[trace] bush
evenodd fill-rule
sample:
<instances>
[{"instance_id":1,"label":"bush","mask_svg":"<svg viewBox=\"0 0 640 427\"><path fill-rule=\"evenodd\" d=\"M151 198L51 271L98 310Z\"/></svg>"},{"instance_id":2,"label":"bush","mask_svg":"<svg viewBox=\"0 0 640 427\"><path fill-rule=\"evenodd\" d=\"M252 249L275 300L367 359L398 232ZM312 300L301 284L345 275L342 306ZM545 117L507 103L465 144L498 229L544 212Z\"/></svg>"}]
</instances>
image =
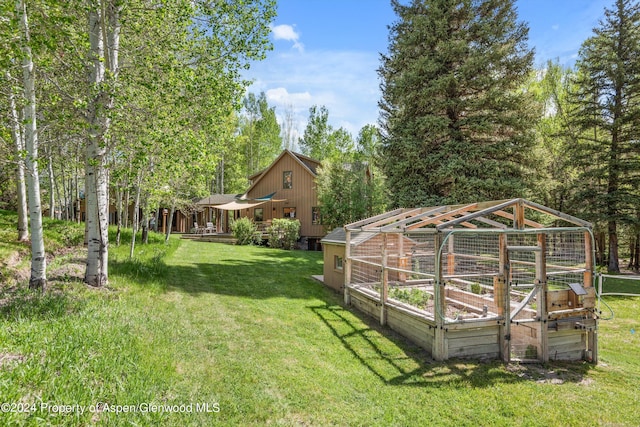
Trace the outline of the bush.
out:
<instances>
[{"instance_id":1,"label":"bush","mask_svg":"<svg viewBox=\"0 0 640 427\"><path fill-rule=\"evenodd\" d=\"M294 248L297 241L299 239L300 225L299 221L286 219L282 218L283 219L273 219L272 225L267 228L268 240L268 245L273 248L292 249Z\"/></svg>"},{"instance_id":2,"label":"bush","mask_svg":"<svg viewBox=\"0 0 640 427\"><path fill-rule=\"evenodd\" d=\"M257 229L257 225L253 223L253 221L245 217L243 217L238 219L231 222L231 228L233 235L236 240L236 244L241 245L249 245L259 243L260 239L260 235Z\"/></svg>"}]
</instances>

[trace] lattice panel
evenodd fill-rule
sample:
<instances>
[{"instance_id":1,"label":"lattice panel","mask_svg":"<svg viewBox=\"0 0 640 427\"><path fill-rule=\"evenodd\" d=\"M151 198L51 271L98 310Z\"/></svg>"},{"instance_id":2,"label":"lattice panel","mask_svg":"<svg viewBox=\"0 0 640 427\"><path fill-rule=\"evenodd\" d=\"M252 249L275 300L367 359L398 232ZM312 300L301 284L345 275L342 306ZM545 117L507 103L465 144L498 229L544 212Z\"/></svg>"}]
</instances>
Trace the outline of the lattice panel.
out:
<instances>
[{"instance_id":1,"label":"lattice panel","mask_svg":"<svg viewBox=\"0 0 640 427\"><path fill-rule=\"evenodd\" d=\"M554 233L547 236L546 266L547 274L547 280L550 289L566 289L570 283L583 283L586 265L585 238L585 232L564 232L562 233ZM588 287L591 284L583 284Z\"/></svg>"},{"instance_id":2,"label":"lattice panel","mask_svg":"<svg viewBox=\"0 0 640 427\"><path fill-rule=\"evenodd\" d=\"M500 273L499 235L490 233L461 233L449 235L445 240L442 255L442 273L445 284L445 312L441 315L450 321L457 321L471 319L488 319L498 317L498 308L494 294L494 279Z\"/></svg>"}]
</instances>

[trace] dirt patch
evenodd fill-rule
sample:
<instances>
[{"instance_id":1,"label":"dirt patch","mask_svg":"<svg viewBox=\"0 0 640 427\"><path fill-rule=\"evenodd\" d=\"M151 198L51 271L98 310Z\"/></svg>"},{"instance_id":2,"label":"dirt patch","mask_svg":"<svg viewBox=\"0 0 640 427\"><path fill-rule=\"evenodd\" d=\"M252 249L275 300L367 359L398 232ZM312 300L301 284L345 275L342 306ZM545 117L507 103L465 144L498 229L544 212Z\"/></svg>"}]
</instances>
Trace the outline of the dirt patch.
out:
<instances>
[{"instance_id":1,"label":"dirt patch","mask_svg":"<svg viewBox=\"0 0 640 427\"><path fill-rule=\"evenodd\" d=\"M26 358L23 356L18 354L6 353L0 352L0 369L7 369L11 368L17 364L23 362Z\"/></svg>"},{"instance_id":2,"label":"dirt patch","mask_svg":"<svg viewBox=\"0 0 640 427\"><path fill-rule=\"evenodd\" d=\"M19 268L19 264L25 264L23 261L27 254L19 251L9 253L9 256L5 259L0 261L0 274L1 282L9 286L24 282L28 280L30 276L30 267L28 263Z\"/></svg>"},{"instance_id":3,"label":"dirt patch","mask_svg":"<svg viewBox=\"0 0 640 427\"><path fill-rule=\"evenodd\" d=\"M506 366L506 370L516 374L522 379L534 381L540 383L560 385L566 382L575 383L586 386L591 384L593 380L584 376L585 373L580 369L571 369L571 367L559 366L546 366L534 364L517 364L511 363Z\"/></svg>"}]
</instances>

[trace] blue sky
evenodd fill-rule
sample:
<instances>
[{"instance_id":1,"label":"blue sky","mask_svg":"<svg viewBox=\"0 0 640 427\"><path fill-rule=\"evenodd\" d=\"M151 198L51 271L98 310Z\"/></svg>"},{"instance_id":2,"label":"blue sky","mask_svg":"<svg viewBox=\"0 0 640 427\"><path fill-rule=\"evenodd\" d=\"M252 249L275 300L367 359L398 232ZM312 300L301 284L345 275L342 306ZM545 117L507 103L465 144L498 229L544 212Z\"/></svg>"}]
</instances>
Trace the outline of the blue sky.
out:
<instances>
[{"instance_id":1,"label":"blue sky","mask_svg":"<svg viewBox=\"0 0 640 427\"><path fill-rule=\"evenodd\" d=\"M379 79L376 71L380 64L379 53L386 53L388 45L388 28L396 19L388 0L278 0L278 15L273 24L271 36L274 47L265 61L254 63L244 77L254 81L249 91L257 93L264 91L271 106L275 106L280 120L288 109L293 111L297 130L301 135L306 125L309 109L312 105L327 106L330 124L335 128L343 127L355 136L364 125L377 123L378 115L377 103L380 98ZM573 65L581 43L592 34L592 30L603 16L605 7L611 8L614 0L516 0L519 20L529 22L529 46L536 50L535 66L542 67L548 59L558 59L563 65Z\"/></svg>"}]
</instances>

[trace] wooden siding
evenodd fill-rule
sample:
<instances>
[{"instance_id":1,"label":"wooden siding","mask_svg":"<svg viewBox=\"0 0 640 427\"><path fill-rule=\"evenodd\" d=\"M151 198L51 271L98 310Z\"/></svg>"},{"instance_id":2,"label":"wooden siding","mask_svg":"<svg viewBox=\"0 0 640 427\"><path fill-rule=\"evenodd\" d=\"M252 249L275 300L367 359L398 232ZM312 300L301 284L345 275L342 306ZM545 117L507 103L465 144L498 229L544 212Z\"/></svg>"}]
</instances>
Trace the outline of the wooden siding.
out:
<instances>
[{"instance_id":1,"label":"wooden siding","mask_svg":"<svg viewBox=\"0 0 640 427\"><path fill-rule=\"evenodd\" d=\"M342 291L344 286L344 263L345 249L344 245L340 245L328 243L323 244L323 257L324 261L323 272L325 285L330 287L337 291ZM335 255L336 256L343 258L343 270L336 270L334 264Z\"/></svg>"},{"instance_id":2,"label":"wooden siding","mask_svg":"<svg viewBox=\"0 0 640 427\"><path fill-rule=\"evenodd\" d=\"M488 359L500 359L500 345L499 341L500 327L494 321L486 324L475 326L467 325L463 328L456 329L455 325L445 331L444 339L447 346L448 357ZM389 304L386 306L387 316L387 325L392 329L432 354L435 340L435 322L419 315L415 315ZM380 319L380 303L372 297L351 288L351 305L360 311L378 320Z\"/></svg>"},{"instance_id":3,"label":"wooden siding","mask_svg":"<svg viewBox=\"0 0 640 427\"><path fill-rule=\"evenodd\" d=\"M448 345L448 357L474 358L481 359L499 359L500 355L499 335L500 329L498 325L494 326L470 329L456 330L448 330L446 333L446 338Z\"/></svg>"},{"instance_id":4,"label":"wooden siding","mask_svg":"<svg viewBox=\"0 0 640 427\"><path fill-rule=\"evenodd\" d=\"M275 218L283 218L284 207L296 207L296 217L301 223L300 235L304 237L320 238L325 235L322 224L312 225L312 208L318 206L318 201L315 180L315 176L294 157L289 151L278 159L275 164L265 171L265 175L259 178L256 183L246 195L250 198L257 198L276 192L274 200L287 199L282 202L268 202L257 207L243 210L240 215L253 218L255 209L263 209L264 221L269 221ZM283 175L284 171L292 171L292 189L283 188Z\"/></svg>"},{"instance_id":5,"label":"wooden siding","mask_svg":"<svg viewBox=\"0 0 640 427\"><path fill-rule=\"evenodd\" d=\"M555 360L578 361L584 359L587 348L587 333L581 330L565 330L563 331L549 331L548 338L548 342L549 360Z\"/></svg>"}]
</instances>

